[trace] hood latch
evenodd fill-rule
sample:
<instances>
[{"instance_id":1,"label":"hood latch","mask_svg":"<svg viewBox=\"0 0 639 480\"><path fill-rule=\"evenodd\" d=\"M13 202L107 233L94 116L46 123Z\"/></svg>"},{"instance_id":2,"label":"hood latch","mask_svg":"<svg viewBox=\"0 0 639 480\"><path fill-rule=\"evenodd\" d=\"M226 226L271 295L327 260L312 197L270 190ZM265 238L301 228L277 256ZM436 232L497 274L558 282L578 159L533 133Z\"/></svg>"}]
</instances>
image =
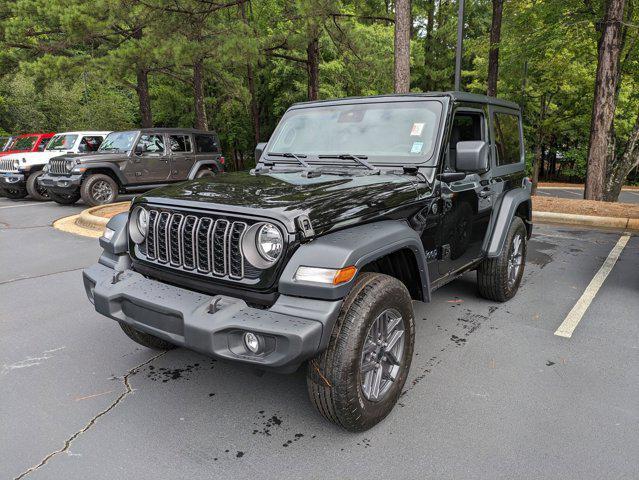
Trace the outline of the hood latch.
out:
<instances>
[{"instance_id":1,"label":"hood latch","mask_svg":"<svg viewBox=\"0 0 639 480\"><path fill-rule=\"evenodd\" d=\"M310 218L306 215L301 215L295 218L295 222L304 240L308 240L314 237L314 230L311 223Z\"/></svg>"}]
</instances>

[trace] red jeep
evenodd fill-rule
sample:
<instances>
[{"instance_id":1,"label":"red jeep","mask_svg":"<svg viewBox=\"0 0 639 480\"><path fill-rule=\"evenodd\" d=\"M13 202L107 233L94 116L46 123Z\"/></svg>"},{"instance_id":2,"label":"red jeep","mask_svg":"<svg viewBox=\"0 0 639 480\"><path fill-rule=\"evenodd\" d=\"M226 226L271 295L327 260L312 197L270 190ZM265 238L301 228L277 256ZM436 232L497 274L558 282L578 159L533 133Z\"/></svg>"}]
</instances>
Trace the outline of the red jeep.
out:
<instances>
[{"instance_id":1,"label":"red jeep","mask_svg":"<svg viewBox=\"0 0 639 480\"><path fill-rule=\"evenodd\" d=\"M15 153L28 152L43 151L49 141L56 133L31 133L17 136L7 150L0 152L0 157L6 155Z\"/></svg>"}]
</instances>

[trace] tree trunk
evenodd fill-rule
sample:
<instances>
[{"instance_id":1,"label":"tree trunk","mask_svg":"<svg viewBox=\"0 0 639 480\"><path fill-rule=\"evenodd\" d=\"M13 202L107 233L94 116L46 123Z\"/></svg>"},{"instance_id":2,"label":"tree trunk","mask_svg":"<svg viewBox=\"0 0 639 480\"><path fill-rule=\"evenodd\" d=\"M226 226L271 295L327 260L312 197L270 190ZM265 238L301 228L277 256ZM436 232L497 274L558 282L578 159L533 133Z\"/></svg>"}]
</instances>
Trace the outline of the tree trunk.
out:
<instances>
[{"instance_id":1,"label":"tree trunk","mask_svg":"<svg viewBox=\"0 0 639 480\"><path fill-rule=\"evenodd\" d=\"M148 81L148 71L142 67L138 67L136 70L136 87L135 89L138 96L139 104L139 109L141 121L141 128L150 128L153 126Z\"/></svg>"},{"instance_id":2,"label":"tree trunk","mask_svg":"<svg viewBox=\"0 0 639 480\"><path fill-rule=\"evenodd\" d=\"M254 137L254 141L256 145L260 142L260 126L259 109L257 101L257 95L255 87L255 83L253 66L249 63L247 66L247 75L248 85L250 97L250 105L251 115Z\"/></svg>"},{"instance_id":3,"label":"tree trunk","mask_svg":"<svg viewBox=\"0 0 639 480\"><path fill-rule=\"evenodd\" d=\"M410 90L410 45L411 19L411 0L396 0L395 5L395 21L394 44L394 89L396 93L408 93Z\"/></svg>"},{"instance_id":4,"label":"tree trunk","mask_svg":"<svg viewBox=\"0 0 639 480\"><path fill-rule=\"evenodd\" d=\"M427 26L424 43L424 74L422 87L425 92L433 90L432 81L432 76L430 70L432 68L433 48L433 34L434 24L435 0L428 0L427 13Z\"/></svg>"},{"instance_id":5,"label":"tree trunk","mask_svg":"<svg viewBox=\"0 0 639 480\"><path fill-rule=\"evenodd\" d=\"M205 104L204 81L204 62L202 59L198 59L194 62L193 69L193 87L195 116L195 128L202 130L208 130L208 123Z\"/></svg>"},{"instance_id":6,"label":"tree trunk","mask_svg":"<svg viewBox=\"0 0 639 480\"><path fill-rule=\"evenodd\" d=\"M532 172L532 183L531 194L534 195L536 194L540 173L541 168L543 161L543 154L544 150L543 143L543 139L541 138L541 134L539 134L535 145L535 154Z\"/></svg>"},{"instance_id":7,"label":"tree trunk","mask_svg":"<svg viewBox=\"0 0 639 480\"><path fill-rule=\"evenodd\" d=\"M611 144L611 134L616 106L615 95L618 77L619 62L621 51L622 23L625 0L608 0L603 25L603 29L599 43L598 52L598 62L595 85L587 166L587 173L584 198L592 200L602 200L603 198L607 166L606 161L610 154Z\"/></svg>"},{"instance_id":8,"label":"tree trunk","mask_svg":"<svg viewBox=\"0 0 639 480\"><path fill-rule=\"evenodd\" d=\"M308 86L308 101L317 100L319 97L319 40L317 36L313 36L307 46L307 62Z\"/></svg>"},{"instance_id":9,"label":"tree trunk","mask_svg":"<svg viewBox=\"0 0 639 480\"><path fill-rule=\"evenodd\" d=\"M639 165L639 115L638 113L634 127L629 137L625 147L624 152L620 159L613 164L607 179L604 199L605 201L614 202L618 201L618 198L625 180L631 171Z\"/></svg>"},{"instance_id":10,"label":"tree trunk","mask_svg":"<svg viewBox=\"0 0 639 480\"><path fill-rule=\"evenodd\" d=\"M502 15L503 5L503 0L492 0L493 11L492 16L492 23L490 31L490 44L488 68L487 95L489 96L496 97L497 95L498 71L499 67L499 47L501 32Z\"/></svg>"}]
</instances>

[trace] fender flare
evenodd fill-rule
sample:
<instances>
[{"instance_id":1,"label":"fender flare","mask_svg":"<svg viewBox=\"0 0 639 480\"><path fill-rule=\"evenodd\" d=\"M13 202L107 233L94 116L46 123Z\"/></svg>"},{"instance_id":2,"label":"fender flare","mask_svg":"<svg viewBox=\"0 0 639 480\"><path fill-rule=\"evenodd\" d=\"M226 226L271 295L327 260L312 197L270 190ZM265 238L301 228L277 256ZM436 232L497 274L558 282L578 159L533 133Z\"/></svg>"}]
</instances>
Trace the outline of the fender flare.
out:
<instances>
[{"instance_id":1,"label":"fender flare","mask_svg":"<svg viewBox=\"0 0 639 480\"><path fill-rule=\"evenodd\" d=\"M95 163L80 164L87 169L84 173L83 177L93 174L92 170L99 169L107 169L114 173L121 187L128 183L126 179L119 168L115 164L106 162L99 162Z\"/></svg>"},{"instance_id":2,"label":"fender flare","mask_svg":"<svg viewBox=\"0 0 639 480\"><path fill-rule=\"evenodd\" d=\"M487 257L492 258L498 257L501 253L512 219L522 204L525 204L526 214L525 220L529 239L532 231L532 213L531 190L530 183L526 181L522 187L505 192L497 209L496 207L490 221L489 229L490 235L487 235L484 244L483 249Z\"/></svg>"},{"instance_id":3,"label":"fender flare","mask_svg":"<svg viewBox=\"0 0 639 480\"><path fill-rule=\"evenodd\" d=\"M281 294L300 297L333 300L344 298L349 292L355 279L337 286L298 281L293 278L299 266L307 266L337 269L355 265L359 270L372 261L399 250L408 249L414 254L420 277L419 280L425 302L430 300L430 283L426 258L419 234L405 222L396 220L385 220L379 222L352 227L322 236L308 243L302 244L292 255L280 277L278 289Z\"/></svg>"},{"instance_id":4,"label":"fender flare","mask_svg":"<svg viewBox=\"0 0 639 480\"><path fill-rule=\"evenodd\" d=\"M195 177L195 175L201 167L206 166L214 166L216 171L218 172L221 170L218 163L215 159L207 159L205 160L199 160L194 163L189 172L188 177L189 180L193 180Z\"/></svg>"}]
</instances>

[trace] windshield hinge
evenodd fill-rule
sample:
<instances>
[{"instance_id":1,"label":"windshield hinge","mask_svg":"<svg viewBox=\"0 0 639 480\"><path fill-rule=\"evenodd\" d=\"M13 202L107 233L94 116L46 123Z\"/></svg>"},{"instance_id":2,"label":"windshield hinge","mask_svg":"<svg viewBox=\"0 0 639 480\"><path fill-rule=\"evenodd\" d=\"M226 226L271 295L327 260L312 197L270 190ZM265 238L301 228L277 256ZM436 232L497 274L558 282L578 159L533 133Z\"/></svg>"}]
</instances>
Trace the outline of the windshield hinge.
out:
<instances>
[{"instance_id":1,"label":"windshield hinge","mask_svg":"<svg viewBox=\"0 0 639 480\"><path fill-rule=\"evenodd\" d=\"M417 166L403 166L403 172L407 174L413 174L413 175L417 174L419 170Z\"/></svg>"}]
</instances>

